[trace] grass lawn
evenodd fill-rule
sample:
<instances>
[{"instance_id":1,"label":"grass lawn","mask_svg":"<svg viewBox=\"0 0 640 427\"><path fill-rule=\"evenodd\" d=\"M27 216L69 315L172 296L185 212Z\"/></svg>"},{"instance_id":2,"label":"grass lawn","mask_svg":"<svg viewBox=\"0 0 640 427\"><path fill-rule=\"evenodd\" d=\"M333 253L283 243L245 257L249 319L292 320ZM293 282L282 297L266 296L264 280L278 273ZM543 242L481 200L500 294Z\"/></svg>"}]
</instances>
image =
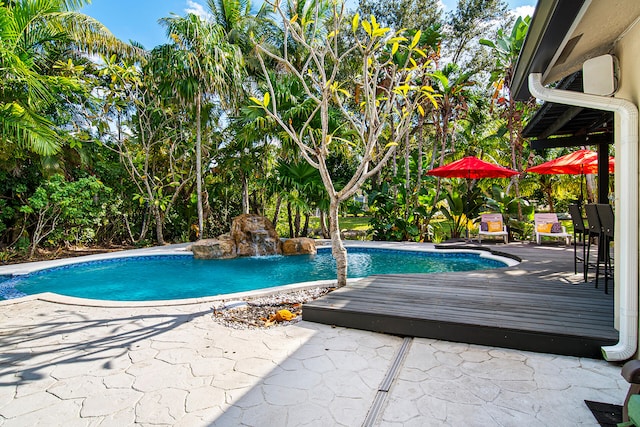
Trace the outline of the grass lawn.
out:
<instances>
[{"instance_id":1,"label":"grass lawn","mask_svg":"<svg viewBox=\"0 0 640 427\"><path fill-rule=\"evenodd\" d=\"M339 219L339 225L341 230L357 230L366 231L370 229L369 222L370 217L366 216L357 216L359 217L349 216L345 217L341 216ZM318 217L312 217L310 220L310 228L315 229L320 229L320 224Z\"/></svg>"}]
</instances>

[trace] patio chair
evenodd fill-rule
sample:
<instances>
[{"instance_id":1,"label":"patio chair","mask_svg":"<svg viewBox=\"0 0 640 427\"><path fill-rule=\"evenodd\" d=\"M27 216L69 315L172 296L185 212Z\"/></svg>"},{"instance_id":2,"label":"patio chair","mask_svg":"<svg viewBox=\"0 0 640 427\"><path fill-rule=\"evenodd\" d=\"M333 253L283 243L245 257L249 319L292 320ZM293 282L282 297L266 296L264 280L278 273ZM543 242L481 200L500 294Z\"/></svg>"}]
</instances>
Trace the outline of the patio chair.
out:
<instances>
[{"instance_id":1,"label":"patio chair","mask_svg":"<svg viewBox=\"0 0 640 427\"><path fill-rule=\"evenodd\" d=\"M614 214L611 205L607 204L597 204L596 206L601 225L603 253L602 254L604 262L605 290L605 294L608 294L608 285L609 279L613 277L613 270L610 245L614 240Z\"/></svg>"},{"instance_id":2,"label":"patio chair","mask_svg":"<svg viewBox=\"0 0 640 427\"><path fill-rule=\"evenodd\" d=\"M587 226L585 225L581 210L580 205L576 204L569 204L569 212L572 220L573 226L574 261L574 274L577 274L577 263L580 262L583 264L583 269L584 281L587 282L587 274L586 276L587 269L585 265L586 255L586 248L589 231ZM579 243L582 247L582 257L578 256L577 249Z\"/></svg>"},{"instance_id":3,"label":"patio chair","mask_svg":"<svg viewBox=\"0 0 640 427\"><path fill-rule=\"evenodd\" d=\"M568 246L570 243L571 235L567 233L566 229L559 221L555 213L536 213L534 216L534 230L537 244L541 244L542 237L547 237L564 239Z\"/></svg>"},{"instance_id":4,"label":"patio chair","mask_svg":"<svg viewBox=\"0 0 640 427\"><path fill-rule=\"evenodd\" d=\"M503 220L502 214L498 213L491 214L485 214L481 215L481 219L480 228L478 232L478 242L481 243L482 236L491 237L500 237L504 239L504 243L507 244L508 242L508 233L507 228Z\"/></svg>"},{"instance_id":5,"label":"patio chair","mask_svg":"<svg viewBox=\"0 0 640 427\"><path fill-rule=\"evenodd\" d=\"M600 266L604 259L604 239L602 226L596 204L586 204L585 209L589 230L589 244L587 249L586 264L587 269L592 266L595 266L596 271L595 284L595 288L598 288L598 282L600 271ZM595 263L590 261L591 238L597 238L598 250L596 254L596 259Z\"/></svg>"}]
</instances>

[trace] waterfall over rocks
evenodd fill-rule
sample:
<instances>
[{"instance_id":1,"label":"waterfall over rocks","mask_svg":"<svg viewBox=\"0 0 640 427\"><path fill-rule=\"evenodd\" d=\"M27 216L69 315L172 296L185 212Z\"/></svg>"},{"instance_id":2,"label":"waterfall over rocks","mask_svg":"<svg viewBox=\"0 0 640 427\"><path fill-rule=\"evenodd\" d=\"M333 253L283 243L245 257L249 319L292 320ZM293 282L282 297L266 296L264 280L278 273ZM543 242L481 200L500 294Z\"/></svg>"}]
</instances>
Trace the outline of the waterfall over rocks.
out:
<instances>
[{"instance_id":1,"label":"waterfall over rocks","mask_svg":"<svg viewBox=\"0 0 640 427\"><path fill-rule=\"evenodd\" d=\"M262 256L283 254L281 241L271 221L265 217L251 214L243 214L233 219L230 233L224 234L214 239L206 239L200 240L191 245L191 249L196 259L223 259L234 258L238 256Z\"/></svg>"},{"instance_id":2,"label":"waterfall over rocks","mask_svg":"<svg viewBox=\"0 0 640 427\"><path fill-rule=\"evenodd\" d=\"M277 255L282 253L281 248L281 241L273 225L269 219L258 215L248 214L243 214L233 219L230 235L235 242L238 256L254 256Z\"/></svg>"}]
</instances>

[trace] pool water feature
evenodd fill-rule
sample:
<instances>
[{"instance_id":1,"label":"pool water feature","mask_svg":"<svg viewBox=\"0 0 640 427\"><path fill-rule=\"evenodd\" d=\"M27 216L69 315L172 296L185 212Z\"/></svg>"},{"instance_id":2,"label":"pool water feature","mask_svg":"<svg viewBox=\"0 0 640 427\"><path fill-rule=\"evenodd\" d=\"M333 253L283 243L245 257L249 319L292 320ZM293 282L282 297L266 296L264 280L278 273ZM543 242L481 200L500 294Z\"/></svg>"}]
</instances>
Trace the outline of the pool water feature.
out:
<instances>
[{"instance_id":1,"label":"pool water feature","mask_svg":"<svg viewBox=\"0 0 640 427\"><path fill-rule=\"evenodd\" d=\"M0 276L0 295L6 299L45 292L51 292L68 296L100 300L137 301L171 300L220 295L261 289L296 283L332 279L336 277L335 263L328 248L320 248L317 255L253 257L224 260L198 260L188 255L152 256L120 258L74 264L40 271L21 276ZM477 270L504 267L505 263L493 259L481 257L476 253L448 253L362 248L350 248L348 255L348 278L357 278L379 274L424 273Z\"/></svg>"}]
</instances>

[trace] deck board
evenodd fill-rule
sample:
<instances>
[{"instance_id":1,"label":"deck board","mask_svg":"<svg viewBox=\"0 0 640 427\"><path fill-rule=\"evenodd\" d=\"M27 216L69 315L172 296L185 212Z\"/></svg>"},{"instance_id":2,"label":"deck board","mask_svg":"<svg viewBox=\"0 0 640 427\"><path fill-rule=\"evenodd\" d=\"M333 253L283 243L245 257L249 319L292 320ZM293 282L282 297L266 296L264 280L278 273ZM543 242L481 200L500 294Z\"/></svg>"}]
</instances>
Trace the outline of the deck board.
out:
<instances>
[{"instance_id":1,"label":"deck board","mask_svg":"<svg viewBox=\"0 0 640 427\"><path fill-rule=\"evenodd\" d=\"M595 290L593 282L582 283L582 274L573 275L573 249L554 246L517 245L491 246L523 260L518 266L491 270L451 273L392 275L371 276L303 305L303 319L310 321L400 335L421 337L558 354L597 358L601 357L600 347L617 343L618 333L613 326L613 295L604 294L603 284Z\"/></svg>"}]
</instances>

